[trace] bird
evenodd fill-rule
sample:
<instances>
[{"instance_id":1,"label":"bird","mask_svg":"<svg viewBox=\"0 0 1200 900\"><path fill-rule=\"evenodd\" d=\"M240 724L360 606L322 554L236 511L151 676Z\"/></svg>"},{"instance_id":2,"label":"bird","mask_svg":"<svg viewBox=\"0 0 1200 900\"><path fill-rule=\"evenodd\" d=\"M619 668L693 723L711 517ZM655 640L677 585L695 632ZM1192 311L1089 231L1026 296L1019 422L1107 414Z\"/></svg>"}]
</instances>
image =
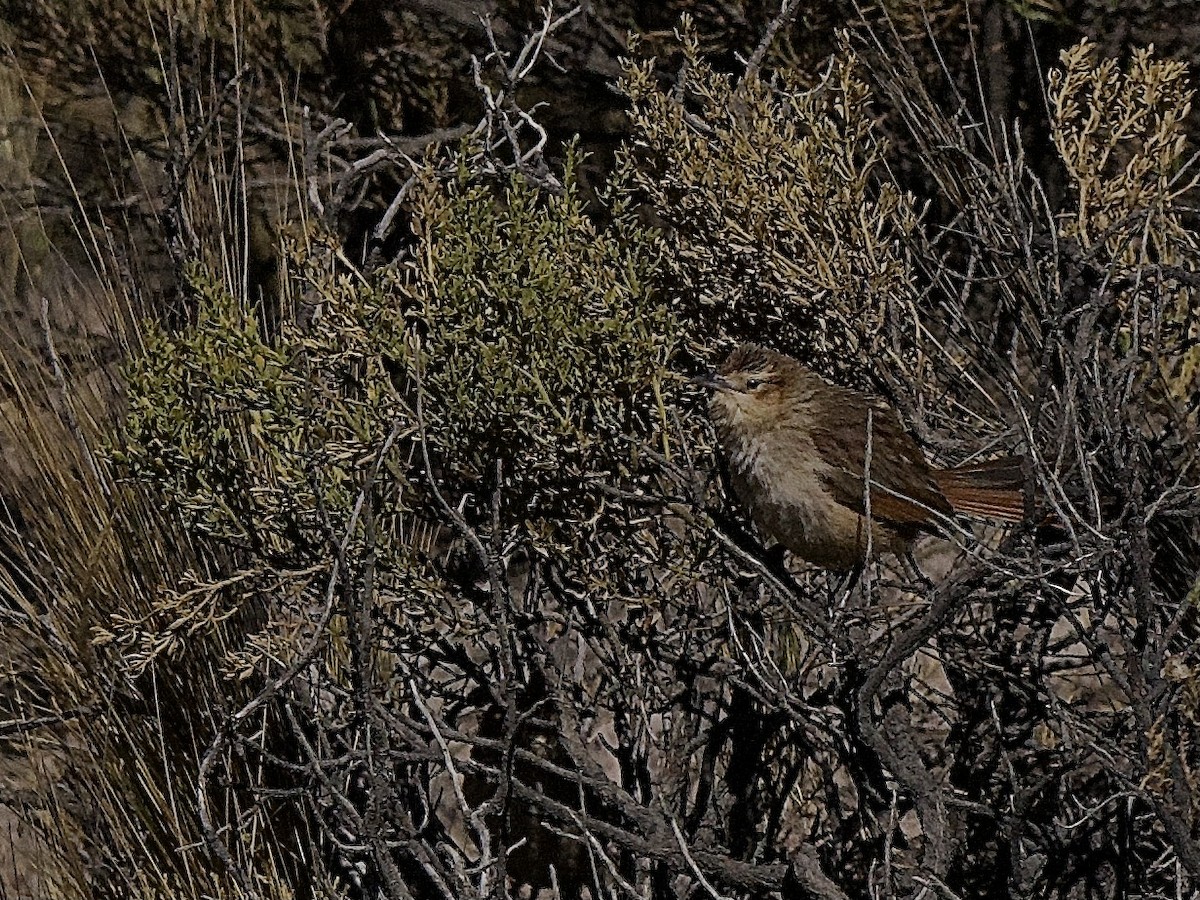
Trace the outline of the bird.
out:
<instances>
[{"instance_id":1,"label":"bird","mask_svg":"<svg viewBox=\"0 0 1200 900\"><path fill-rule=\"evenodd\" d=\"M908 560L918 535L945 533L945 526L955 514L1012 523L1023 521L1025 507L1022 457L1013 455L953 468L931 466L918 442L905 430L897 413L879 398L831 383L794 358L750 342L735 349L713 374L694 379L711 390L709 410L733 491L762 534L805 561L833 571L848 571L866 564L869 546L873 555L890 553Z\"/></svg>"}]
</instances>

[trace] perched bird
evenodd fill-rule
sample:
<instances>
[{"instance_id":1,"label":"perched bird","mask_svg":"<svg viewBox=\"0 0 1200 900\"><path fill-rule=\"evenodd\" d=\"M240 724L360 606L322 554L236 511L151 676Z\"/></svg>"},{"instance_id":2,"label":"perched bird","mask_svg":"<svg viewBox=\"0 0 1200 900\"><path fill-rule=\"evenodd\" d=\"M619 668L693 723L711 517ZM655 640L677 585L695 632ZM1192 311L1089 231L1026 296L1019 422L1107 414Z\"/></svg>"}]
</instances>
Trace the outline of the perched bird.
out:
<instances>
[{"instance_id":1,"label":"perched bird","mask_svg":"<svg viewBox=\"0 0 1200 900\"><path fill-rule=\"evenodd\" d=\"M795 359L753 344L745 344L734 351L713 375L696 380L711 388L710 413L727 465L733 490L762 533L801 558L830 570L850 570L866 561L869 528L873 553L907 554L920 532L937 533L948 518L957 514L1010 522L1021 521L1024 510L1021 458L1011 456L956 468L939 469L930 465L916 441L905 431L896 413L879 399L829 383ZM868 525L866 474L870 480Z\"/></svg>"}]
</instances>

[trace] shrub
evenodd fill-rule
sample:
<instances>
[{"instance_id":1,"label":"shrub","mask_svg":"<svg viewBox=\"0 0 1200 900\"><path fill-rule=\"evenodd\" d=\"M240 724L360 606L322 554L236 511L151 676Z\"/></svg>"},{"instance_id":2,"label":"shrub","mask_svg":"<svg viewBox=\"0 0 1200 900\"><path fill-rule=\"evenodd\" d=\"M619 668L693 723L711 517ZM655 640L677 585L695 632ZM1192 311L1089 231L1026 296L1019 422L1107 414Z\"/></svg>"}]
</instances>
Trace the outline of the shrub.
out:
<instances>
[{"instance_id":1,"label":"shrub","mask_svg":"<svg viewBox=\"0 0 1200 900\"><path fill-rule=\"evenodd\" d=\"M630 98L633 132L617 179L665 221L669 278L685 297L688 322L707 343L716 332L743 339L770 334L773 345L798 355L820 370L865 382L868 374L858 363L887 347L906 330L888 325L912 316L913 276L903 247L918 221L914 198L880 175L887 148L874 126L870 92L854 54L845 46L814 85L797 72L779 72L770 84L754 73L739 80L718 72L700 56L698 41L686 19L680 33L684 58L678 81L668 89L657 81L654 61L628 64L622 88Z\"/></svg>"}]
</instances>

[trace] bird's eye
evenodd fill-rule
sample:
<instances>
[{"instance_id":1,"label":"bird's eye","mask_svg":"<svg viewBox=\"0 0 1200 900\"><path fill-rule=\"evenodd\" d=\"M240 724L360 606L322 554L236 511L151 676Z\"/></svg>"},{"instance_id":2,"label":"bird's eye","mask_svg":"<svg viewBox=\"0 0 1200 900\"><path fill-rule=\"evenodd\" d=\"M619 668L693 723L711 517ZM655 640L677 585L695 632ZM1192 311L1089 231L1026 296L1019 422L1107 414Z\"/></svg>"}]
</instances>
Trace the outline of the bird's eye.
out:
<instances>
[{"instance_id":1,"label":"bird's eye","mask_svg":"<svg viewBox=\"0 0 1200 900\"><path fill-rule=\"evenodd\" d=\"M747 390L753 391L760 387L765 382L761 379L757 378L747 378L745 384Z\"/></svg>"}]
</instances>

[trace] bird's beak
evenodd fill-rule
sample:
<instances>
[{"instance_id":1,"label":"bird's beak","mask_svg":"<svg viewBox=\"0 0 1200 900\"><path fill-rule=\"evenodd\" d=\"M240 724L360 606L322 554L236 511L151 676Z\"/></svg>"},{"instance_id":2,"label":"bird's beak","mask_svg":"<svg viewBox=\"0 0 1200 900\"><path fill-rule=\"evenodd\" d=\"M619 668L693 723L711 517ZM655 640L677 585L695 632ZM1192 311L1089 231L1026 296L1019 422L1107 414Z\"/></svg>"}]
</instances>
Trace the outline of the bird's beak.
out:
<instances>
[{"instance_id":1,"label":"bird's beak","mask_svg":"<svg viewBox=\"0 0 1200 900\"><path fill-rule=\"evenodd\" d=\"M688 379L692 383L709 389L721 391L733 391L737 389L725 378L714 371L701 375L692 377Z\"/></svg>"}]
</instances>

